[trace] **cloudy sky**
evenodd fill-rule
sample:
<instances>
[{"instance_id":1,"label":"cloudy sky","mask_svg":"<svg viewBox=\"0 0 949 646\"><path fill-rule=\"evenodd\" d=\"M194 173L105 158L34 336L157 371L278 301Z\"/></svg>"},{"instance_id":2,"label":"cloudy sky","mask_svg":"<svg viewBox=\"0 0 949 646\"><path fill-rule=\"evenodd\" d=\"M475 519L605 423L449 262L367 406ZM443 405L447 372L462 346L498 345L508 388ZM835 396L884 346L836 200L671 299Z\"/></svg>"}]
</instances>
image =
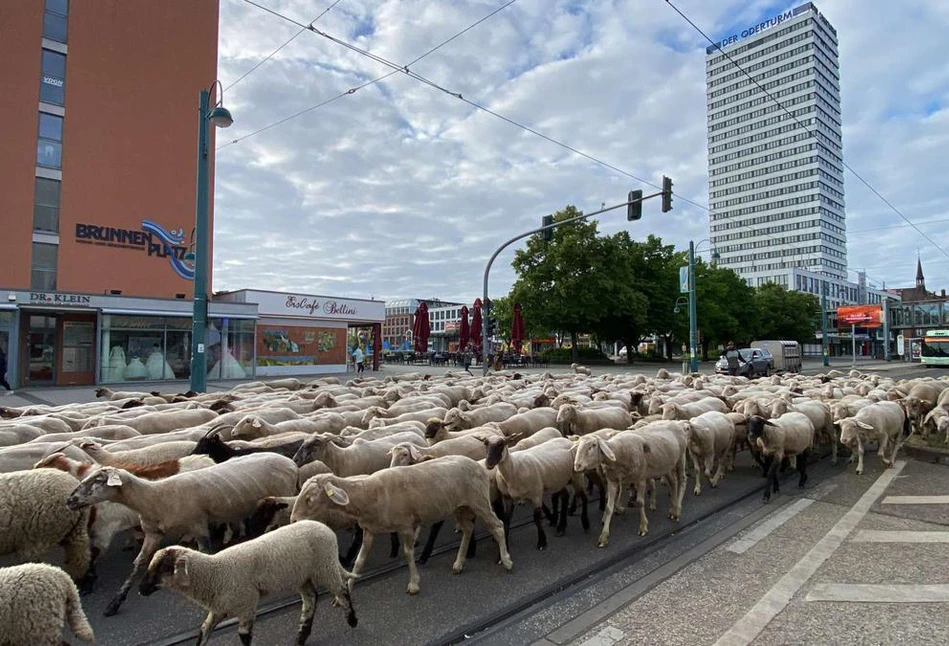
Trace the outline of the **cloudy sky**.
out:
<instances>
[{"instance_id":1,"label":"cloudy sky","mask_svg":"<svg viewBox=\"0 0 949 646\"><path fill-rule=\"evenodd\" d=\"M650 187L524 131L401 73L261 132L255 132L389 72L390 68L307 31L233 87L236 80L301 29L242 0L221 0L219 72L235 125L218 133L214 290L249 287L364 298L433 297L470 302L480 293L485 263L499 243L540 224L542 215L572 204L588 212L623 201L629 189ZM707 170L704 53L707 42L663 0L519 0L410 68L437 84L635 176L657 183L664 173L674 178L676 192L707 205ZM815 4L839 31L845 162L949 253L949 49L949 3L944 0L823 0ZM326 33L402 66L507 2L500 0L341 0L315 24ZM849 171L845 174L850 268L865 269L874 285L910 286L919 250L930 289L949 288L949 256L930 244ZM653 233L681 248L708 236L707 211L676 200L673 212L663 215L656 200L645 204L643 220L628 224L624 209L599 216L601 233L630 229L634 238ZM723 37L801 3L760 0L675 0L675 4L713 39ZM254 0L301 23L309 23L334 0ZM500 254L491 277L491 295L505 295L515 277L510 265L516 244Z\"/></svg>"}]
</instances>

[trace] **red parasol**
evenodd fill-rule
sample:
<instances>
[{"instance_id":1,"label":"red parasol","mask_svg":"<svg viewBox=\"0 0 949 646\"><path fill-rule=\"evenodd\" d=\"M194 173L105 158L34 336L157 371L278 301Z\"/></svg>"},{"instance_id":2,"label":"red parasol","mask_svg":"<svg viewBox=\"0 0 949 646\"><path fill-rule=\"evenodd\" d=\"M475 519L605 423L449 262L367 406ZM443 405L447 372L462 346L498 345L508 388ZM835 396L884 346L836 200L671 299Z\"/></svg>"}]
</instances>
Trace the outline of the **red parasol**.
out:
<instances>
[{"instance_id":1,"label":"red parasol","mask_svg":"<svg viewBox=\"0 0 949 646\"><path fill-rule=\"evenodd\" d=\"M477 351L481 352L482 340L482 302L480 298L477 298L474 302L471 326L470 331L471 341Z\"/></svg>"},{"instance_id":2,"label":"red parasol","mask_svg":"<svg viewBox=\"0 0 949 646\"><path fill-rule=\"evenodd\" d=\"M426 302L421 301L416 311L413 329L413 335L415 342L415 352L423 353L428 351L428 341L430 333L430 325L428 308Z\"/></svg>"},{"instance_id":3,"label":"red parasol","mask_svg":"<svg viewBox=\"0 0 949 646\"><path fill-rule=\"evenodd\" d=\"M513 346L516 354L520 354L525 332L522 315L521 304L515 303L512 322L512 332L511 337Z\"/></svg>"},{"instance_id":4,"label":"red parasol","mask_svg":"<svg viewBox=\"0 0 949 646\"><path fill-rule=\"evenodd\" d=\"M469 313L467 306L463 305L460 311L459 338L459 351L464 353L470 340L470 332L468 315Z\"/></svg>"}]
</instances>

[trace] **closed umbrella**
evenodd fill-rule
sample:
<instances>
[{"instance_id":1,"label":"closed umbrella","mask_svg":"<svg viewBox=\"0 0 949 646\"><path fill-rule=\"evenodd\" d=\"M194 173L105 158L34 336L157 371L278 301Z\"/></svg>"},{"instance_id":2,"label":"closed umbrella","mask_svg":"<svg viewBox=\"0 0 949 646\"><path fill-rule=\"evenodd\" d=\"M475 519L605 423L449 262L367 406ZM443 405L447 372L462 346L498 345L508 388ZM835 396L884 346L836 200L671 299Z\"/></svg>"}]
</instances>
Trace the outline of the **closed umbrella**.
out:
<instances>
[{"instance_id":1,"label":"closed umbrella","mask_svg":"<svg viewBox=\"0 0 949 646\"><path fill-rule=\"evenodd\" d=\"M459 352L464 352L470 340L470 330L468 317L469 311L466 305L462 305L460 312L459 337Z\"/></svg>"},{"instance_id":2,"label":"closed umbrella","mask_svg":"<svg viewBox=\"0 0 949 646\"><path fill-rule=\"evenodd\" d=\"M471 340L476 350L480 353L482 344L482 303L480 298L478 298L474 301L471 328L470 330Z\"/></svg>"},{"instance_id":3,"label":"closed umbrella","mask_svg":"<svg viewBox=\"0 0 949 646\"><path fill-rule=\"evenodd\" d=\"M427 352L430 332L430 325L428 308L426 303L422 301L416 310L413 334L415 341L415 351L421 353Z\"/></svg>"},{"instance_id":4,"label":"closed umbrella","mask_svg":"<svg viewBox=\"0 0 949 646\"><path fill-rule=\"evenodd\" d=\"M517 302L514 306L512 325L512 331L511 338L515 353L520 354L522 345L524 338L524 324L522 314L521 305Z\"/></svg>"}]
</instances>

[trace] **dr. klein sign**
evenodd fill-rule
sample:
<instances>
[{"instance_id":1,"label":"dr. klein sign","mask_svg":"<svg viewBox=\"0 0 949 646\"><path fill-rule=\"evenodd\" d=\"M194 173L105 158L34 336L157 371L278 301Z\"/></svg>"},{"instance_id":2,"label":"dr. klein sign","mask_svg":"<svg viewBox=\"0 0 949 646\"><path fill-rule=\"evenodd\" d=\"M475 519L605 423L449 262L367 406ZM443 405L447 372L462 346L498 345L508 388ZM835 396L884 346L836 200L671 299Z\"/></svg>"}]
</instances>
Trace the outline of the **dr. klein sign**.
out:
<instances>
[{"instance_id":1,"label":"dr. klein sign","mask_svg":"<svg viewBox=\"0 0 949 646\"><path fill-rule=\"evenodd\" d=\"M143 220L140 231L93 224L77 223L75 229L75 241L79 243L142 251L152 257L167 259L174 272L186 280L194 280L194 263L184 260L188 249L184 235L184 229L166 231L161 225L147 219Z\"/></svg>"},{"instance_id":2,"label":"dr. klein sign","mask_svg":"<svg viewBox=\"0 0 949 646\"><path fill-rule=\"evenodd\" d=\"M758 24L750 26L739 33L741 34L734 34L720 41L717 45L723 48L735 43L741 39L751 36L766 30L792 18L794 15L794 10L789 10Z\"/></svg>"}]
</instances>

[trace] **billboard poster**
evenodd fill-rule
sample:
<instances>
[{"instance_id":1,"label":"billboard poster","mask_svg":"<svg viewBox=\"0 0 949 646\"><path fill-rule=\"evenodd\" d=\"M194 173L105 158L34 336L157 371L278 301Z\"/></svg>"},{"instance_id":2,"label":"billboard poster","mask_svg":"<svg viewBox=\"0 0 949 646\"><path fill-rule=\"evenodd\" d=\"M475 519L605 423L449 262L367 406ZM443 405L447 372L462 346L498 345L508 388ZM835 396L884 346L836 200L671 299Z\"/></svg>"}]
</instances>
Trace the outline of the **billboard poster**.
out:
<instances>
[{"instance_id":1,"label":"billboard poster","mask_svg":"<svg viewBox=\"0 0 949 646\"><path fill-rule=\"evenodd\" d=\"M838 327L854 325L858 327L871 328L882 327L882 305L862 305L860 306L848 306L837 308Z\"/></svg>"}]
</instances>

